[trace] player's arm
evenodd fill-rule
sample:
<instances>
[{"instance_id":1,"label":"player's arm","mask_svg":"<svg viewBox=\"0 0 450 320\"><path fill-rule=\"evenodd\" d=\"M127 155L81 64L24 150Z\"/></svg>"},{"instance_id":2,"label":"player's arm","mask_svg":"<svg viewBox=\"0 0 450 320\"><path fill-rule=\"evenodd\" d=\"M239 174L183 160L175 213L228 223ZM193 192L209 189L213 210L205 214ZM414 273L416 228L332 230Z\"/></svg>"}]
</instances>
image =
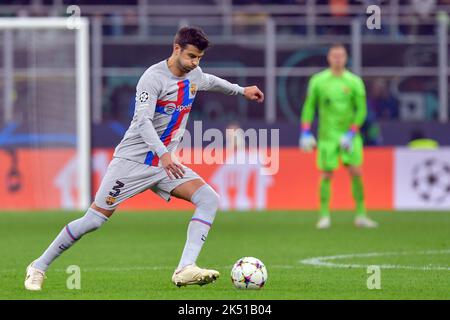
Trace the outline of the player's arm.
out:
<instances>
[{"instance_id":1,"label":"player's arm","mask_svg":"<svg viewBox=\"0 0 450 320\"><path fill-rule=\"evenodd\" d=\"M353 98L353 102L355 109L355 113L354 118L350 127L346 134L342 137L341 142L341 147L344 149L350 150L354 136L358 133L361 127L364 123L367 116L367 112L366 93L364 84L361 78L357 77L355 81L353 90L354 94Z\"/></svg>"},{"instance_id":2,"label":"player's arm","mask_svg":"<svg viewBox=\"0 0 450 320\"><path fill-rule=\"evenodd\" d=\"M214 91L223 93L229 95L236 95L241 94L249 100L253 100L261 103L264 99L264 95L260 89L256 86L242 87L236 84L233 84L226 80L213 75L202 72L202 76L199 87L199 91Z\"/></svg>"},{"instance_id":3,"label":"player's arm","mask_svg":"<svg viewBox=\"0 0 450 320\"><path fill-rule=\"evenodd\" d=\"M316 145L316 141L311 131L311 125L314 119L315 108L317 101L317 94L315 77L314 76L308 81L308 86L306 98L303 107L301 115L301 133L300 137L299 142L300 147L305 151L311 151Z\"/></svg>"},{"instance_id":4,"label":"player's arm","mask_svg":"<svg viewBox=\"0 0 450 320\"><path fill-rule=\"evenodd\" d=\"M153 119L156 106L156 103L159 91L158 86L159 82L156 78L144 79L142 77L137 86L136 103L135 107L139 132L143 140L160 159L163 167L170 178L174 177L179 178L183 177L184 170L180 164L173 162L173 161L167 148L160 139L153 125Z\"/></svg>"}]
</instances>

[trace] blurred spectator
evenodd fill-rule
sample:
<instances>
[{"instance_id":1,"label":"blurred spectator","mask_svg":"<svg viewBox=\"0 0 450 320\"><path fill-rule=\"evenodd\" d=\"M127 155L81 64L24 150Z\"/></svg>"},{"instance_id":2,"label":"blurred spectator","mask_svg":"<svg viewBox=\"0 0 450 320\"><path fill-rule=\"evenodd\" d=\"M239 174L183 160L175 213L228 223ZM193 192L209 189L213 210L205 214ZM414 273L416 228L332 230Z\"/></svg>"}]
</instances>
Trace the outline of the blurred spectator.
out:
<instances>
[{"instance_id":1,"label":"blurred spectator","mask_svg":"<svg viewBox=\"0 0 450 320\"><path fill-rule=\"evenodd\" d=\"M139 31L139 24L138 17L134 10L126 10L125 12L115 13L112 15L110 20L111 26L111 35L115 36L132 35L137 35Z\"/></svg>"},{"instance_id":2,"label":"blurred spectator","mask_svg":"<svg viewBox=\"0 0 450 320\"><path fill-rule=\"evenodd\" d=\"M328 25L321 25L317 26L317 30L318 34L327 35L349 35L351 30L347 20L343 20L343 24L340 25L333 22L339 21L340 18L344 18L350 16L349 5L350 5L349 0L316 0L316 6L327 7L326 13L317 13L321 17L332 18L332 23Z\"/></svg>"},{"instance_id":3,"label":"blurred spectator","mask_svg":"<svg viewBox=\"0 0 450 320\"><path fill-rule=\"evenodd\" d=\"M233 21L235 25L235 29L234 29L237 34L248 33L252 33L261 34L265 32L265 22L268 15L262 7L260 13L236 12L233 17ZM232 0L233 5L265 5L270 4L271 0Z\"/></svg>"},{"instance_id":4,"label":"blurred spectator","mask_svg":"<svg viewBox=\"0 0 450 320\"><path fill-rule=\"evenodd\" d=\"M329 0L329 8L330 12L333 17L337 17L348 16L349 14L349 0Z\"/></svg>"},{"instance_id":5,"label":"blurred spectator","mask_svg":"<svg viewBox=\"0 0 450 320\"><path fill-rule=\"evenodd\" d=\"M431 19L435 12L437 0L404 0L399 2L401 6L409 5L412 10L411 14L407 16L402 16L408 18L408 24L401 24L399 30L405 35L433 35L435 32L435 21Z\"/></svg>"},{"instance_id":6,"label":"blurred spectator","mask_svg":"<svg viewBox=\"0 0 450 320\"><path fill-rule=\"evenodd\" d=\"M251 34L265 34L265 24L268 14L262 11L259 13L249 13L239 12L235 13L233 17L233 21L235 25L235 32L238 34L246 33Z\"/></svg>"},{"instance_id":7,"label":"blurred spectator","mask_svg":"<svg viewBox=\"0 0 450 320\"><path fill-rule=\"evenodd\" d=\"M414 10L417 15L421 18L426 18L428 17L435 12L436 4L436 0L411 0L411 3Z\"/></svg>"},{"instance_id":8,"label":"blurred spectator","mask_svg":"<svg viewBox=\"0 0 450 320\"><path fill-rule=\"evenodd\" d=\"M336 21L339 21L339 18L346 17L350 15L349 6L349 0L329 0L329 8L331 15L332 18L336 19ZM344 25L336 25L332 26L333 34L350 34L350 28L347 23Z\"/></svg>"},{"instance_id":9,"label":"blurred spectator","mask_svg":"<svg viewBox=\"0 0 450 320\"><path fill-rule=\"evenodd\" d=\"M390 92L387 86L386 80L382 78L378 78L372 82L368 94L368 105L370 109L374 110L375 114L378 119L398 119L399 113L399 105L397 100Z\"/></svg>"}]
</instances>

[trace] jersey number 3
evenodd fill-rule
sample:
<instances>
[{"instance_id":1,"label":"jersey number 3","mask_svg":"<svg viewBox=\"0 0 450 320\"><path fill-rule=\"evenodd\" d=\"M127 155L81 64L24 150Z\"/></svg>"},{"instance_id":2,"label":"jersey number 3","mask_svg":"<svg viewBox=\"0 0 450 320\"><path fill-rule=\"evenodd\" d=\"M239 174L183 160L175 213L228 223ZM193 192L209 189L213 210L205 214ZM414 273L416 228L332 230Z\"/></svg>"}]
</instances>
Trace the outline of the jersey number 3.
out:
<instances>
[{"instance_id":1,"label":"jersey number 3","mask_svg":"<svg viewBox=\"0 0 450 320\"><path fill-rule=\"evenodd\" d=\"M122 181L117 180L116 183L116 184L112 189L116 192L110 192L109 195L113 197L117 197L120 194L121 190L120 190L123 186L124 188L124 183L120 182Z\"/></svg>"}]
</instances>

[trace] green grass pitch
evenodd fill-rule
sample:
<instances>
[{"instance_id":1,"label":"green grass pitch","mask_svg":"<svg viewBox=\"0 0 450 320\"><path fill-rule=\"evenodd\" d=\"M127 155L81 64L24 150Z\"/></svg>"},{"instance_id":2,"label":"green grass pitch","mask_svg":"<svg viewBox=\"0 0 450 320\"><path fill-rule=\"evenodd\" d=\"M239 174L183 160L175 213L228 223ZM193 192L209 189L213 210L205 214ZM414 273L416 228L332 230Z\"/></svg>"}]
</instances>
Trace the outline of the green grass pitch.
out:
<instances>
[{"instance_id":1,"label":"green grass pitch","mask_svg":"<svg viewBox=\"0 0 450 320\"><path fill-rule=\"evenodd\" d=\"M193 212L118 212L101 229L87 235L55 261L50 269L42 292L27 292L23 286L25 268L31 260L39 256L66 223L80 216L80 212L0 212L0 299L170 299L352 299L450 299L450 212L371 212L371 216L381 224L377 230L357 229L352 225L353 215L348 212L334 212L332 229L326 230L315 230L317 215L313 212L274 211L252 212L219 212L199 259L197 265L219 269L222 278L210 285L178 288L171 283L171 275L178 262L185 241L187 225ZM258 291L236 290L230 280L231 265L242 256L253 256L261 259L267 266L269 278L265 287ZM81 290L68 290L66 283L69 275L66 271L69 265L78 265L81 271ZM368 276L367 265L380 265L381 289L367 289ZM329 257L313 261L331 263L329 267L304 264L300 261L317 257Z\"/></svg>"}]
</instances>

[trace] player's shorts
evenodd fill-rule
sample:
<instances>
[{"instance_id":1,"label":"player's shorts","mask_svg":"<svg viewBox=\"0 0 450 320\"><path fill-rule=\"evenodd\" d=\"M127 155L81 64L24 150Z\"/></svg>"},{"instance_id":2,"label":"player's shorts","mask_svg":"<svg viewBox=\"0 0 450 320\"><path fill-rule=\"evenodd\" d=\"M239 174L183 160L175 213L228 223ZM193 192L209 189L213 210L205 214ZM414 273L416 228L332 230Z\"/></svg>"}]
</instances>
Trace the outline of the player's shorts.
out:
<instances>
[{"instance_id":1,"label":"player's shorts","mask_svg":"<svg viewBox=\"0 0 450 320\"><path fill-rule=\"evenodd\" d=\"M350 151L341 150L338 139L323 140L319 139L318 144L317 164L320 170L325 171L333 171L338 168L340 159L344 165L349 166L361 166L363 162L363 141L361 135L356 135L353 139L352 143L352 147Z\"/></svg>"},{"instance_id":2,"label":"player's shorts","mask_svg":"<svg viewBox=\"0 0 450 320\"><path fill-rule=\"evenodd\" d=\"M191 169L183 165L185 172L183 178L175 179L170 179L165 170L161 167L156 167L121 158L113 158L107 169L107 171L96 194L94 202L98 207L108 210L113 210L123 201L147 190L150 189L165 200L169 202L171 195L171 191L180 185L190 180L201 179L201 177Z\"/></svg>"}]
</instances>

